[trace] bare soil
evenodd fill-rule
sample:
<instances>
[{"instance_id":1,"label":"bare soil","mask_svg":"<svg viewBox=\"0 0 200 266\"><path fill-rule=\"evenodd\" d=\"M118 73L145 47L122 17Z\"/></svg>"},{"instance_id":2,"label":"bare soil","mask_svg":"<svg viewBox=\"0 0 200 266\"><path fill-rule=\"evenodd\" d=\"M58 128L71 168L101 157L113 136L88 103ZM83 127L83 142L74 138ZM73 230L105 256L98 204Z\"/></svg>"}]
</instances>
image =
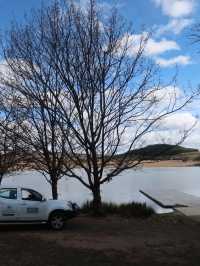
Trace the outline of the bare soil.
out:
<instances>
[{"instance_id":1,"label":"bare soil","mask_svg":"<svg viewBox=\"0 0 200 266\"><path fill-rule=\"evenodd\" d=\"M28 225L0 225L0 265L3 266L30 266L34 265L41 266L108 266L123 266L137 265L146 266L170 265L179 266L200 266L200 224L185 217L173 214L167 215L156 215L150 218L144 220L140 219L126 219L115 216L103 218L96 218L84 216L76 218L68 222L65 229L59 232L50 231L46 226Z\"/></svg>"}]
</instances>

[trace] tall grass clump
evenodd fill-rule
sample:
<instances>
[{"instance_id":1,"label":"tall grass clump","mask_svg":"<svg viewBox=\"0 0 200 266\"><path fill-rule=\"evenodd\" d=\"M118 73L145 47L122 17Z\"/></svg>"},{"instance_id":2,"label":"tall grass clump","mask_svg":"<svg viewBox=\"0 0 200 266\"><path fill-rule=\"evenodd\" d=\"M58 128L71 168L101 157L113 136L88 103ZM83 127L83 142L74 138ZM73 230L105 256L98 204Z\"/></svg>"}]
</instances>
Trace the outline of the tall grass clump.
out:
<instances>
[{"instance_id":1,"label":"tall grass clump","mask_svg":"<svg viewBox=\"0 0 200 266\"><path fill-rule=\"evenodd\" d=\"M104 202L102 203L101 214L104 215L118 215L124 217L146 218L147 218L151 216L151 215L155 214L155 213L154 209L146 205L146 203L143 203L133 202L125 204L126 203L122 204L108 203ZM85 214L93 214L93 207L92 202L88 201L86 201L81 207L81 212Z\"/></svg>"}]
</instances>

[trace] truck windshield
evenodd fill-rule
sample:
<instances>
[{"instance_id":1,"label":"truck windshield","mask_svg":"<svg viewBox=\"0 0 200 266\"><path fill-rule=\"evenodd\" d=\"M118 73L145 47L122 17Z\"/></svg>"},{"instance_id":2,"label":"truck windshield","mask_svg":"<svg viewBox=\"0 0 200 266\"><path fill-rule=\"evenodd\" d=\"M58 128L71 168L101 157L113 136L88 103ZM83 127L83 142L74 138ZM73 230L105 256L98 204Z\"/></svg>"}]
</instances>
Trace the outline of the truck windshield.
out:
<instances>
[{"instance_id":1,"label":"truck windshield","mask_svg":"<svg viewBox=\"0 0 200 266\"><path fill-rule=\"evenodd\" d=\"M1 189L0 190L0 198L11 199L17 199L17 189L15 188L3 188Z\"/></svg>"}]
</instances>

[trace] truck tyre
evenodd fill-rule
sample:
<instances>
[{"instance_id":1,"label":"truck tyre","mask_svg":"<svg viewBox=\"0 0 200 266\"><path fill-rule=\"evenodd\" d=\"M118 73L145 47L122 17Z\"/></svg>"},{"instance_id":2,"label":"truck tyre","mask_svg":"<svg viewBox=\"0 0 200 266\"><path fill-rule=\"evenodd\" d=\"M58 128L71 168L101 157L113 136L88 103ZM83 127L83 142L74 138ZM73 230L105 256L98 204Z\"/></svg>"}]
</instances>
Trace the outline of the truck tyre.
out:
<instances>
[{"instance_id":1,"label":"truck tyre","mask_svg":"<svg viewBox=\"0 0 200 266\"><path fill-rule=\"evenodd\" d=\"M52 228L50 229L57 230L62 230L64 228L65 224L64 214L61 212L57 211L55 212L54 212L50 215L49 220L49 226Z\"/></svg>"}]
</instances>

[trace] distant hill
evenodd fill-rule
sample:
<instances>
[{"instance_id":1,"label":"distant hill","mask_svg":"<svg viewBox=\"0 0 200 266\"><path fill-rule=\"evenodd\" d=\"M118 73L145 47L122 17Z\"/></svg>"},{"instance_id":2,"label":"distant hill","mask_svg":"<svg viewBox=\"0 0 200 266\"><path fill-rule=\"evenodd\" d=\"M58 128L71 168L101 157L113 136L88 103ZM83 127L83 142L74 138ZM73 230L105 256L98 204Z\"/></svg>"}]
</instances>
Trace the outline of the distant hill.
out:
<instances>
[{"instance_id":1,"label":"distant hill","mask_svg":"<svg viewBox=\"0 0 200 266\"><path fill-rule=\"evenodd\" d=\"M129 159L134 159L153 160L157 160L176 159L174 158L178 159L179 155L183 154L186 155L190 153L196 154L199 156L200 154L198 150L199 149L186 148L178 145L162 144L154 144L156 145L151 145L138 149L128 152L128 155ZM121 154L116 156L116 159L121 157L124 154Z\"/></svg>"}]
</instances>

